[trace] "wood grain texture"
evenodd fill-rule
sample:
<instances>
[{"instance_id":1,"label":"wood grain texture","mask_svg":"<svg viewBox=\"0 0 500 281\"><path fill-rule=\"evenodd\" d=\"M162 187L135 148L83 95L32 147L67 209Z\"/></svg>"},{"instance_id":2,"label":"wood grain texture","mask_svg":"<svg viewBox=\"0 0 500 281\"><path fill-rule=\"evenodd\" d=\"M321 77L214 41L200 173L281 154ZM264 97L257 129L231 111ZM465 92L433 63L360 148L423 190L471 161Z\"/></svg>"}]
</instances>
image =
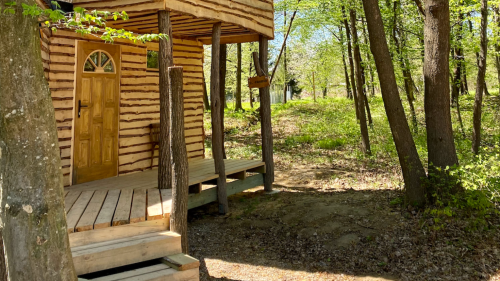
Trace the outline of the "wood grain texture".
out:
<instances>
[{"instance_id":1,"label":"wood grain texture","mask_svg":"<svg viewBox=\"0 0 500 281\"><path fill-rule=\"evenodd\" d=\"M271 110L270 91L268 86L264 88L260 88L259 91L261 106L260 112L261 118L262 151L263 159L266 165L266 172L264 176L265 182L265 191L271 191L274 180L274 170L273 147L273 139L271 119ZM259 56L260 66L264 74L268 75L268 39L261 36L259 40Z\"/></svg>"},{"instance_id":2,"label":"wood grain texture","mask_svg":"<svg viewBox=\"0 0 500 281\"><path fill-rule=\"evenodd\" d=\"M217 182L218 195L219 209L219 213L224 214L228 212L228 203L226 193L226 178L223 158L222 143L223 133L221 129L222 128L221 121L221 107L224 107L220 98L220 70L219 66L220 51L220 47L221 23L217 23L213 25L212 43L213 41L212 50L211 81L211 107L212 127L213 131L212 136L213 154L215 166L215 173L219 175Z\"/></svg>"},{"instance_id":3,"label":"wood grain texture","mask_svg":"<svg viewBox=\"0 0 500 281\"><path fill-rule=\"evenodd\" d=\"M188 252L187 219L188 210L187 208L188 202L188 191L189 186L188 163L184 132L183 83L183 67L169 67L169 79L170 91L172 98L172 135L173 181L171 206L170 225L171 230L181 235L182 243L182 250L186 255Z\"/></svg>"}]
</instances>

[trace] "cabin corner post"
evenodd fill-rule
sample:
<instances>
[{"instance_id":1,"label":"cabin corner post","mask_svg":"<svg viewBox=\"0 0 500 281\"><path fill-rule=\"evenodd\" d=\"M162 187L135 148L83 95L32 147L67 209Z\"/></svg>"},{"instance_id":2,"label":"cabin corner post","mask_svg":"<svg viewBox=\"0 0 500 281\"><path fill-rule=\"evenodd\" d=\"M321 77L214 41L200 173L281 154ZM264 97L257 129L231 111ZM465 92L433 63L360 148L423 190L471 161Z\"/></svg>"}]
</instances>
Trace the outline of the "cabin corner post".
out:
<instances>
[{"instance_id":1,"label":"cabin corner post","mask_svg":"<svg viewBox=\"0 0 500 281\"><path fill-rule=\"evenodd\" d=\"M188 206L188 191L189 187L187 151L185 142L184 125L184 109L183 86L183 67L168 67L169 91L171 95L172 107L172 128L171 132L173 172L172 201L172 206L170 220L170 229L175 232L181 235L182 252L188 254L187 224Z\"/></svg>"},{"instance_id":2,"label":"cabin corner post","mask_svg":"<svg viewBox=\"0 0 500 281\"><path fill-rule=\"evenodd\" d=\"M259 88L260 102L261 128L262 142L262 154L266 167L266 172L264 175L264 185L265 191L272 191L272 185L274 181L274 171L273 148L273 139L271 119L271 110L270 91L269 87ZM266 76L268 73L268 39L260 34L259 41L259 57L260 67Z\"/></svg>"},{"instance_id":3,"label":"cabin corner post","mask_svg":"<svg viewBox=\"0 0 500 281\"><path fill-rule=\"evenodd\" d=\"M222 146L222 134L223 134L221 122L221 107L224 107L223 102L220 97L220 48L221 22L213 24L212 39L211 73L210 89L211 109L212 135L212 151L215 167L215 173L219 175L217 182L217 195L219 206L219 213L224 214L228 212L228 204L226 188L226 180L225 169Z\"/></svg>"},{"instance_id":4,"label":"cabin corner post","mask_svg":"<svg viewBox=\"0 0 500 281\"><path fill-rule=\"evenodd\" d=\"M172 187L171 145L171 134L170 130L171 126L171 95L169 91L168 67L173 66L172 47L172 30L169 11L158 11L158 23L159 33L165 34L169 35L167 39L159 39L159 80L160 102L160 123L159 150L158 173L158 183L159 189L171 189Z\"/></svg>"}]
</instances>

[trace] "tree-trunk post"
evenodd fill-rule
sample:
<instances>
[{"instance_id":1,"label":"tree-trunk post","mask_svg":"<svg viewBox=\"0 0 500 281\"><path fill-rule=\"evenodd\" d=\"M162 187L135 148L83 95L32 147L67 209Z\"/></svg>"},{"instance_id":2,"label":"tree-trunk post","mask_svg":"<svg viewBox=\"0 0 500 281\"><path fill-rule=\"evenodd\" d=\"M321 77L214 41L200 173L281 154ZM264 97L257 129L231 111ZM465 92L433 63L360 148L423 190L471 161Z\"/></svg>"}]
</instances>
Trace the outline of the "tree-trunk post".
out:
<instances>
[{"instance_id":1,"label":"tree-trunk post","mask_svg":"<svg viewBox=\"0 0 500 281\"><path fill-rule=\"evenodd\" d=\"M235 111L243 110L242 105L241 95L242 91L241 81L242 63L242 54L241 43L237 43L237 62L236 83L236 94L235 103L236 101L235 107Z\"/></svg>"},{"instance_id":2,"label":"tree-trunk post","mask_svg":"<svg viewBox=\"0 0 500 281\"><path fill-rule=\"evenodd\" d=\"M188 208L188 191L189 187L188 168L188 161L184 133L184 110L183 87L183 67L171 67L168 69L169 79L169 83L172 102L172 148L173 170L172 205L170 220L170 229L175 232L181 235L182 249L183 253L188 254L187 220Z\"/></svg>"},{"instance_id":3,"label":"tree-trunk post","mask_svg":"<svg viewBox=\"0 0 500 281\"><path fill-rule=\"evenodd\" d=\"M223 101L221 101L220 89L221 91L220 82L220 63L219 65L220 50L221 22L213 24L212 39L211 86L211 107L212 129L212 149L215 167L215 173L219 175L217 181L217 185L219 208L219 213L224 214L228 212L228 203L226 189L226 181L225 168L222 148L223 144L223 134L221 122L221 106L223 110Z\"/></svg>"},{"instance_id":4,"label":"tree-trunk post","mask_svg":"<svg viewBox=\"0 0 500 281\"><path fill-rule=\"evenodd\" d=\"M221 122L220 123L222 135L222 140L221 144L223 156L223 159L227 159L224 145L225 141L224 132L224 122L225 108L227 108L226 93L226 83L227 61L227 44L220 44L220 57L219 61L220 75L220 92L219 92L222 105L220 109L220 118Z\"/></svg>"},{"instance_id":5,"label":"tree-trunk post","mask_svg":"<svg viewBox=\"0 0 500 281\"><path fill-rule=\"evenodd\" d=\"M0 19L0 85L0 211L1 227L0 232L3 243L0 262L6 261L5 268L0 269L1 281L6 274L10 280L26 280L77 281L68 237L64 201L60 154L54 109L48 84L44 77L41 55L39 25L37 18L22 15L21 4L35 5L35 1L19 0L14 8L16 15L8 15L2 12Z\"/></svg>"},{"instance_id":6,"label":"tree-trunk post","mask_svg":"<svg viewBox=\"0 0 500 281\"><path fill-rule=\"evenodd\" d=\"M262 143L262 150L263 160L266 165L266 172L264 175L264 183L265 191L272 191L272 185L274 181L274 171L273 148L273 139L271 119L271 110L270 91L269 86L264 88L259 88L260 102L261 125ZM260 66L264 74L268 74L268 39L261 35L259 38L259 60Z\"/></svg>"},{"instance_id":7,"label":"tree-trunk post","mask_svg":"<svg viewBox=\"0 0 500 281\"><path fill-rule=\"evenodd\" d=\"M158 179L158 183L159 189L171 189L172 187L171 145L171 97L169 91L168 66L169 67L173 65L172 49L172 29L169 11L158 11L158 21L159 33L168 34L168 39L160 39L159 46L159 80L160 102L160 119L159 152Z\"/></svg>"}]
</instances>

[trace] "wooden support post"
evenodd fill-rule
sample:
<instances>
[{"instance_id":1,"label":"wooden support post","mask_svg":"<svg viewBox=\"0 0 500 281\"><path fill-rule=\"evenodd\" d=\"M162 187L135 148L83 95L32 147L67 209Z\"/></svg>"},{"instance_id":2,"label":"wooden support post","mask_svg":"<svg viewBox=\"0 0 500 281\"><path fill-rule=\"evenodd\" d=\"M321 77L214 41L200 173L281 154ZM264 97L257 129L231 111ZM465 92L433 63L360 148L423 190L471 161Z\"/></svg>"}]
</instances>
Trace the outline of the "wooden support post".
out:
<instances>
[{"instance_id":1,"label":"wooden support post","mask_svg":"<svg viewBox=\"0 0 500 281\"><path fill-rule=\"evenodd\" d=\"M259 88L260 102L261 125L262 143L262 150L263 160L266 165L266 173L264 177L264 186L266 191L272 191L272 185L274 181L274 171L273 148L273 135L271 121L271 111L270 90L269 86L264 88ZM261 71L266 74L268 73L268 39L261 35L260 34L259 43L259 62Z\"/></svg>"},{"instance_id":2,"label":"wooden support post","mask_svg":"<svg viewBox=\"0 0 500 281\"><path fill-rule=\"evenodd\" d=\"M182 249L183 253L188 254L187 219L188 194L189 186L187 149L186 148L184 133L184 110L183 87L183 67L169 67L169 79L170 91L172 99L172 143L173 175L172 204L170 218L170 224L171 230L181 235Z\"/></svg>"},{"instance_id":3,"label":"wooden support post","mask_svg":"<svg viewBox=\"0 0 500 281\"><path fill-rule=\"evenodd\" d=\"M171 189L172 187L171 145L171 137L170 133L171 123L171 99L169 91L168 66L169 67L173 65L172 46L172 29L169 11L158 11L158 21L159 33L168 34L168 39L160 39L159 46L159 73L160 109L160 124L159 147L158 185L160 189Z\"/></svg>"},{"instance_id":4,"label":"wooden support post","mask_svg":"<svg viewBox=\"0 0 500 281\"><path fill-rule=\"evenodd\" d=\"M212 39L211 83L210 87L211 91L211 107L212 129L212 143L213 155L215 166L215 173L219 175L217 182L217 196L219 204L219 213L224 214L228 212L228 203L226 189L226 182L225 167L223 158L222 143L223 133L221 123L221 109L224 105L220 98L220 70L219 66L220 50L221 22L213 24Z\"/></svg>"},{"instance_id":5,"label":"wooden support post","mask_svg":"<svg viewBox=\"0 0 500 281\"><path fill-rule=\"evenodd\" d=\"M222 146L223 159L227 159L224 144L225 143L224 138L224 122L225 108L227 108L226 95L226 83L227 61L227 44L220 44L220 57L219 61L220 75L220 99L222 103L220 110L221 117L220 120L222 135L221 148Z\"/></svg>"}]
</instances>

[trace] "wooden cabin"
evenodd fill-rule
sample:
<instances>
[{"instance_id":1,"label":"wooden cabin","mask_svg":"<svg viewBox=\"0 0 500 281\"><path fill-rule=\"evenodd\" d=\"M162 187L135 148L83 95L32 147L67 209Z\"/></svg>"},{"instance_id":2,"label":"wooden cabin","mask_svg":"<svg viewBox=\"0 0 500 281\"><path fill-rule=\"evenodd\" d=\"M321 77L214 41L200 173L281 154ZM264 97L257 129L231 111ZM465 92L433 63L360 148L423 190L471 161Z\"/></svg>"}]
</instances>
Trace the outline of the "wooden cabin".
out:
<instances>
[{"instance_id":1,"label":"wooden cabin","mask_svg":"<svg viewBox=\"0 0 500 281\"><path fill-rule=\"evenodd\" d=\"M160 50L158 42L136 43L117 39L114 44L106 44L95 36L81 36L70 30L51 31L41 28L42 60L52 96L56 119L65 190L64 194L69 236L77 273L90 280L198 280L198 261L181 252L181 236L169 230L172 201L172 189L158 189L158 139L165 135L156 130L165 111L160 104L160 92L165 90L159 78L165 71L158 67L160 54L167 50ZM217 54L221 44L260 41L260 61L263 71L267 73L267 41L274 38L274 10L272 0L73 0L72 5L90 10L127 11L130 20L108 21L108 26L144 34L172 32L172 53L173 65L183 67L182 89L184 128L170 128L172 134L183 130L188 163L189 187L188 209L216 201L227 210L227 196L263 184L269 192L274 178L269 93L269 88L260 89L263 142L263 160L222 159L222 146L213 147L214 159L205 158L205 135L203 127L203 75L204 45L212 45L213 54ZM220 94L218 89L219 67L212 67L212 115L213 143L221 143ZM159 28L159 13L167 14L170 25L164 30ZM218 55L212 55L212 66L219 66Z\"/></svg>"}]
</instances>

